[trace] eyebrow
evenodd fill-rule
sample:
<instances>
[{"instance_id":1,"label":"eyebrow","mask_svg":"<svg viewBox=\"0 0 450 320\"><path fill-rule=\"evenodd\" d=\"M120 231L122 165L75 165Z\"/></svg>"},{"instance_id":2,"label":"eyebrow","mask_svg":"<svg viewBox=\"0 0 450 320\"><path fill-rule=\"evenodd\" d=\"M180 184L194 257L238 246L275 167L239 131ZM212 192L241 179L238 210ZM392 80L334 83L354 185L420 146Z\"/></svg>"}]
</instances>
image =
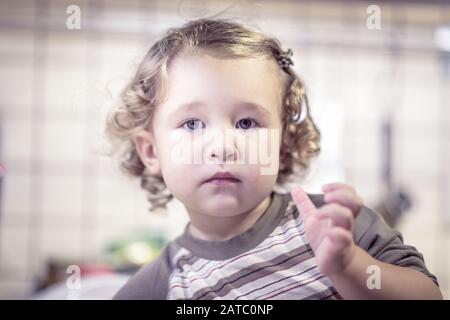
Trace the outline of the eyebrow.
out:
<instances>
[{"instance_id":1,"label":"eyebrow","mask_svg":"<svg viewBox=\"0 0 450 320\"><path fill-rule=\"evenodd\" d=\"M256 103L248 102L239 102L238 105L247 110L254 111L256 111L264 115L265 116L270 117L271 113L269 110L262 106Z\"/></svg>"},{"instance_id":2,"label":"eyebrow","mask_svg":"<svg viewBox=\"0 0 450 320\"><path fill-rule=\"evenodd\" d=\"M270 117L271 114L269 110L261 105L256 103L243 101L238 101L240 102L235 103L236 108L238 106L246 111L255 111L261 114L266 117ZM171 117L176 116L178 113L189 112L199 107L206 107L206 104L200 101L194 101L192 102L184 103L173 111L170 114Z\"/></svg>"}]
</instances>

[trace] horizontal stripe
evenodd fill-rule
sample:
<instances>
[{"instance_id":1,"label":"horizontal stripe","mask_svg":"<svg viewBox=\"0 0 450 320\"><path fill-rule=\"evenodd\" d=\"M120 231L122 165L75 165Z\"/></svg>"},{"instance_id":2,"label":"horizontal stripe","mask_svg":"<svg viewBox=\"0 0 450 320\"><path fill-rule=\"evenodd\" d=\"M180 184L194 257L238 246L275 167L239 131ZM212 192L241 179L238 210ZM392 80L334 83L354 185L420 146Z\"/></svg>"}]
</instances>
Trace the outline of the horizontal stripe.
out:
<instances>
[{"instance_id":1,"label":"horizontal stripe","mask_svg":"<svg viewBox=\"0 0 450 320\"><path fill-rule=\"evenodd\" d=\"M343 298L339 295L339 294L335 289L334 287L331 287L328 289L313 295L307 298L309 300L324 300L335 299L333 300L339 299L339 300Z\"/></svg>"},{"instance_id":2,"label":"horizontal stripe","mask_svg":"<svg viewBox=\"0 0 450 320\"><path fill-rule=\"evenodd\" d=\"M190 282L190 284L186 285L184 285L180 283L179 282L172 285L171 284L171 288L180 287L186 287L190 286L193 282L202 279L206 279L204 278L210 277L213 272L221 269L227 265L238 260L242 259L244 256L239 256L239 257L232 259L221 265L213 268L208 271L209 272L201 276L196 276L185 280ZM294 233L290 238L276 242L271 245L270 246L258 251L254 252L251 251L244 255L249 256L257 252L265 251L276 246L277 246L285 244L295 238L302 236L302 234L298 233Z\"/></svg>"},{"instance_id":3,"label":"horizontal stripe","mask_svg":"<svg viewBox=\"0 0 450 320\"><path fill-rule=\"evenodd\" d=\"M261 290L278 283L297 276L302 275L312 270L317 268L317 266L313 265L315 266L310 267L307 269L299 273L294 274L278 280L273 282L257 288L240 295L239 296L234 299L237 300L241 297L250 295L251 294Z\"/></svg>"},{"instance_id":4,"label":"horizontal stripe","mask_svg":"<svg viewBox=\"0 0 450 320\"><path fill-rule=\"evenodd\" d=\"M202 298L207 294L214 294L218 296L224 296L229 292L231 288L237 289L249 283L253 283L266 276L275 274L278 270L285 270L290 268L294 265L298 264L305 260L309 260L313 255L311 247L308 245L291 251L291 252L280 255L271 261L258 263L247 268L240 270L224 279L220 279L214 287L207 288L203 288L195 293L193 297L198 299Z\"/></svg>"},{"instance_id":5,"label":"horizontal stripe","mask_svg":"<svg viewBox=\"0 0 450 320\"><path fill-rule=\"evenodd\" d=\"M183 270L183 274L179 273L179 278L184 279L188 279L189 275L189 273L194 273L196 274L207 265L215 261L211 260L206 260L207 261L196 270ZM297 228L302 225L302 221L298 224L290 227L280 232L269 237L268 238L268 239L277 237L282 236L286 236L286 232L291 230ZM269 243L266 247L261 247L263 248L258 247L246 253L244 253L232 259L234 259L239 258L247 256L251 254L257 253L262 251L262 249L266 249L273 243ZM180 267L181 267L179 262L176 264ZM181 266L185 267L186 263ZM301 235L304 235L304 232L302 232ZM279 241L276 239L274 239L274 241ZM200 259L204 261L205 261L205 259ZM205 271L206 274L209 271ZM258 251L253 251L256 250Z\"/></svg>"},{"instance_id":6,"label":"horizontal stripe","mask_svg":"<svg viewBox=\"0 0 450 320\"><path fill-rule=\"evenodd\" d=\"M256 300L260 300L261 299L266 300L274 298L274 297L297 288L302 287L308 284L310 284L324 277L320 272L304 280L304 281L311 280L307 282L303 282L293 287L292 288L292 284L288 285L283 288L280 288L274 291L275 292L277 293L274 294L261 296L256 298ZM282 289L285 289L284 291L276 292L278 291ZM287 289L284 288L288 287L291 286L291 288ZM300 298L295 298L298 299Z\"/></svg>"}]
</instances>

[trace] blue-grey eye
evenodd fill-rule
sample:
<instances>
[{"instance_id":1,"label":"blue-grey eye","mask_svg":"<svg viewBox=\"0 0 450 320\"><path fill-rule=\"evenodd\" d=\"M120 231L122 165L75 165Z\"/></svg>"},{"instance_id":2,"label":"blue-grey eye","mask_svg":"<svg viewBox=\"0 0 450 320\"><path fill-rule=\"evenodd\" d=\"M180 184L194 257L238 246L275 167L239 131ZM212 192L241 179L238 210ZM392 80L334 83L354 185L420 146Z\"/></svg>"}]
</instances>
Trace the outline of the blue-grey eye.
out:
<instances>
[{"instance_id":1,"label":"blue-grey eye","mask_svg":"<svg viewBox=\"0 0 450 320\"><path fill-rule=\"evenodd\" d=\"M245 118L240 120L239 120L236 125L237 127L238 128L246 130L247 129L254 128L252 127L256 126L256 122L253 120L249 118Z\"/></svg>"},{"instance_id":2,"label":"blue-grey eye","mask_svg":"<svg viewBox=\"0 0 450 320\"><path fill-rule=\"evenodd\" d=\"M199 127L202 127L203 129L202 122L203 121L196 119L190 119L183 123L183 127L188 129L189 130L193 131L199 129Z\"/></svg>"}]
</instances>

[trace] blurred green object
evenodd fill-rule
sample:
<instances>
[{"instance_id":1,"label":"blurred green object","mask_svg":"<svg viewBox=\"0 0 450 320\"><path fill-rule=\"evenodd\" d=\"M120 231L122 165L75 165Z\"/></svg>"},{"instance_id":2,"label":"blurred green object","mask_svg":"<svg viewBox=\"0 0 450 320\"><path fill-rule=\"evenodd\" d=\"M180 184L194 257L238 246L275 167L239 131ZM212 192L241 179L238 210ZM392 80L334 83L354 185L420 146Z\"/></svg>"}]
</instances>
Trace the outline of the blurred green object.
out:
<instances>
[{"instance_id":1,"label":"blurred green object","mask_svg":"<svg viewBox=\"0 0 450 320\"><path fill-rule=\"evenodd\" d=\"M134 231L129 234L113 240L106 246L106 260L116 271L134 271L157 257L161 252L164 246L168 241L167 237L159 232L151 232L147 231Z\"/></svg>"}]
</instances>

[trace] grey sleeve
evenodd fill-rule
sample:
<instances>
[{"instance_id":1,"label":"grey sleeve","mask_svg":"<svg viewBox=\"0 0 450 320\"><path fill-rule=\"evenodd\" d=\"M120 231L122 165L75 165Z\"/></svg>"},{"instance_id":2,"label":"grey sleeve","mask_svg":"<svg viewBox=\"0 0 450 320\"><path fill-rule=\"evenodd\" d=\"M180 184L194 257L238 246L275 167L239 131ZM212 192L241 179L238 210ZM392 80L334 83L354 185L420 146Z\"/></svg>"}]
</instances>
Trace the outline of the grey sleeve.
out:
<instances>
[{"instance_id":1,"label":"grey sleeve","mask_svg":"<svg viewBox=\"0 0 450 320\"><path fill-rule=\"evenodd\" d=\"M127 283L117 292L113 298L115 300L165 300L167 295L168 287L168 282L171 270L169 264L168 245L157 258L141 268L137 273L133 275Z\"/></svg>"},{"instance_id":2,"label":"grey sleeve","mask_svg":"<svg viewBox=\"0 0 450 320\"><path fill-rule=\"evenodd\" d=\"M423 256L415 247L404 244L401 233L389 227L380 214L374 210L364 207L356 219L353 231L353 237L356 244L367 252L373 257L380 261L399 266L412 268L423 273L432 279L438 285L437 278L429 272L425 264Z\"/></svg>"}]
</instances>

